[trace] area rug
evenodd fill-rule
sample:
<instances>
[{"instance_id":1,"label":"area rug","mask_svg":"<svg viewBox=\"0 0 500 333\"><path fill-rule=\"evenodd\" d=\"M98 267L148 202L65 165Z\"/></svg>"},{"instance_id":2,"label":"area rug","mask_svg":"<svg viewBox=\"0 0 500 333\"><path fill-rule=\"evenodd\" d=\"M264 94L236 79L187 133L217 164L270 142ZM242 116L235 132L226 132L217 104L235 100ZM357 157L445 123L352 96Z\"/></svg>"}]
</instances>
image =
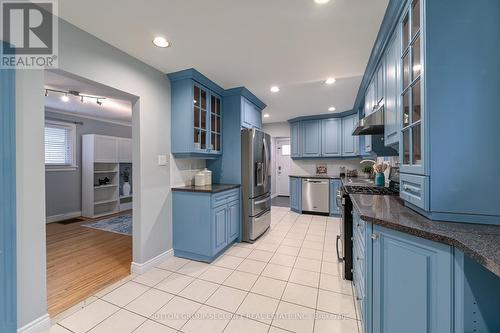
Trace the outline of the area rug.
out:
<instances>
[{"instance_id":1,"label":"area rug","mask_svg":"<svg viewBox=\"0 0 500 333\"><path fill-rule=\"evenodd\" d=\"M125 235L132 236L132 214L124 214L126 215L121 215L91 223L81 225L83 226L95 229L116 233Z\"/></svg>"}]
</instances>

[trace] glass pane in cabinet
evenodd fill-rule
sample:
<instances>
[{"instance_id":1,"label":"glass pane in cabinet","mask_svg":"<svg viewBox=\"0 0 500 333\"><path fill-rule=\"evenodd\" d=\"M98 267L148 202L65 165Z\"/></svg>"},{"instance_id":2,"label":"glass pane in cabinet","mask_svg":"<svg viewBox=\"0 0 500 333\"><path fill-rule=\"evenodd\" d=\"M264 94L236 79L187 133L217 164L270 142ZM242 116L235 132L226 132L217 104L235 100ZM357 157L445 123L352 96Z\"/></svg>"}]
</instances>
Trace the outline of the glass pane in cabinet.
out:
<instances>
[{"instance_id":1,"label":"glass pane in cabinet","mask_svg":"<svg viewBox=\"0 0 500 333\"><path fill-rule=\"evenodd\" d=\"M416 165L420 165L422 164L421 143L421 125L419 124L412 128L412 162L412 163Z\"/></svg>"},{"instance_id":2,"label":"glass pane in cabinet","mask_svg":"<svg viewBox=\"0 0 500 333\"><path fill-rule=\"evenodd\" d=\"M195 105L199 106L200 94L200 89L196 86L194 86L193 101Z\"/></svg>"},{"instance_id":3,"label":"glass pane in cabinet","mask_svg":"<svg viewBox=\"0 0 500 333\"><path fill-rule=\"evenodd\" d=\"M194 138L195 148L200 148L199 144L200 142L200 131L199 129L195 129L194 132Z\"/></svg>"},{"instance_id":4,"label":"glass pane in cabinet","mask_svg":"<svg viewBox=\"0 0 500 333\"><path fill-rule=\"evenodd\" d=\"M412 88L412 123L414 123L420 120L421 118L421 92L420 79L419 79Z\"/></svg>"},{"instance_id":5,"label":"glass pane in cabinet","mask_svg":"<svg viewBox=\"0 0 500 333\"><path fill-rule=\"evenodd\" d=\"M216 135L212 133L211 140L211 149L218 150L216 146Z\"/></svg>"},{"instance_id":6,"label":"glass pane in cabinet","mask_svg":"<svg viewBox=\"0 0 500 333\"><path fill-rule=\"evenodd\" d=\"M409 103L409 90L404 94L403 99L403 127L405 127L409 125L410 123L410 118Z\"/></svg>"},{"instance_id":7,"label":"glass pane in cabinet","mask_svg":"<svg viewBox=\"0 0 500 333\"><path fill-rule=\"evenodd\" d=\"M221 136L222 135L218 134L216 136L216 146L218 151L222 150L221 149Z\"/></svg>"},{"instance_id":8,"label":"glass pane in cabinet","mask_svg":"<svg viewBox=\"0 0 500 333\"><path fill-rule=\"evenodd\" d=\"M200 139L201 149L206 149L207 147L206 142L206 138L207 134L206 131L201 131L200 135Z\"/></svg>"},{"instance_id":9,"label":"glass pane in cabinet","mask_svg":"<svg viewBox=\"0 0 500 333\"><path fill-rule=\"evenodd\" d=\"M222 118L218 117L216 119L216 124L217 132L219 133L223 132L221 130L221 119Z\"/></svg>"},{"instance_id":10,"label":"glass pane in cabinet","mask_svg":"<svg viewBox=\"0 0 500 333\"><path fill-rule=\"evenodd\" d=\"M221 100L217 98L216 101L216 114L219 115L221 114Z\"/></svg>"},{"instance_id":11,"label":"glass pane in cabinet","mask_svg":"<svg viewBox=\"0 0 500 333\"><path fill-rule=\"evenodd\" d=\"M206 119L207 115L207 112L205 110L201 110L201 124L200 128L205 130L207 127Z\"/></svg>"},{"instance_id":12,"label":"glass pane in cabinet","mask_svg":"<svg viewBox=\"0 0 500 333\"><path fill-rule=\"evenodd\" d=\"M202 90L201 91L201 108L205 110L207 109L207 95L206 91Z\"/></svg>"},{"instance_id":13,"label":"glass pane in cabinet","mask_svg":"<svg viewBox=\"0 0 500 333\"><path fill-rule=\"evenodd\" d=\"M413 80L419 76L421 72L421 67L420 46L420 37L418 37L415 41L412 47L412 68L413 74L412 78Z\"/></svg>"},{"instance_id":14,"label":"glass pane in cabinet","mask_svg":"<svg viewBox=\"0 0 500 333\"><path fill-rule=\"evenodd\" d=\"M410 164L410 130L408 129L403 131L403 164L408 165Z\"/></svg>"},{"instance_id":15,"label":"glass pane in cabinet","mask_svg":"<svg viewBox=\"0 0 500 333\"><path fill-rule=\"evenodd\" d=\"M215 113L216 111L216 100L215 96L211 96L211 113Z\"/></svg>"},{"instance_id":16,"label":"glass pane in cabinet","mask_svg":"<svg viewBox=\"0 0 500 333\"><path fill-rule=\"evenodd\" d=\"M217 132L216 121L216 116L215 114L211 114L211 132L214 133L212 132Z\"/></svg>"},{"instance_id":17,"label":"glass pane in cabinet","mask_svg":"<svg viewBox=\"0 0 500 333\"><path fill-rule=\"evenodd\" d=\"M409 85L410 81L409 74L409 51L403 58L403 88L405 88Z\"/></svg>"},{"instance_id":18,"label":"glass pane in cabinet","mask_svg":"<svg viewBox=\"0 0 500 333\"><path fill-rule=\"evenodd\" d=\"M407 13L403 21L403 49L404 51L407 47L409 43L409 17Z\"/></svg>"},{"instance_id":19,"label":"glass pane in cabinet","mask_svg":"<svg viewBox=\"0 0 500 333\"><path fill-rule=\"evenodd\" d=\"M199 128L200 126L200 112L199 108L195 107L194 108L194 126L195 128Z\"/></svg>"},{"instance_id":20,"label":"glass pane in cabinet","mask_svg":"<svg viewBox=\"0 0 500 333\"><path fill-rule=\"evenodd\" d=\"M420 2L419 0L415 0L412 5L412 30L411 28L412 35L410 36L414 37L419 30L420 28Z\"/></svg>"}]
</instances>

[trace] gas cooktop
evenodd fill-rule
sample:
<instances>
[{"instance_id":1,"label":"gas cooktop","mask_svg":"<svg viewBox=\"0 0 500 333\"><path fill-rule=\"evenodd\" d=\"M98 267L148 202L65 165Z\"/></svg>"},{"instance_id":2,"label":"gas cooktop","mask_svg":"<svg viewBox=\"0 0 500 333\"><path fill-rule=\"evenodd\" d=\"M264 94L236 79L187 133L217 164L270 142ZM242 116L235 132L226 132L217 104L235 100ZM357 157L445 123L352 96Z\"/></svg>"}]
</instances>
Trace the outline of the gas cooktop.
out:
<instances>
[{"instance_id":1,"label":"gas cooktop","mask_svg":"<svg viewBox=\"0 0 500 333\"><path fill-rule=\"evenodd\" d=\"M396 189L385 187L381 187L361 186L344 186L345 190L348 194L358 194L379 195L393 195L398 196L400 192Z\"/></svg>"}]
</instances>

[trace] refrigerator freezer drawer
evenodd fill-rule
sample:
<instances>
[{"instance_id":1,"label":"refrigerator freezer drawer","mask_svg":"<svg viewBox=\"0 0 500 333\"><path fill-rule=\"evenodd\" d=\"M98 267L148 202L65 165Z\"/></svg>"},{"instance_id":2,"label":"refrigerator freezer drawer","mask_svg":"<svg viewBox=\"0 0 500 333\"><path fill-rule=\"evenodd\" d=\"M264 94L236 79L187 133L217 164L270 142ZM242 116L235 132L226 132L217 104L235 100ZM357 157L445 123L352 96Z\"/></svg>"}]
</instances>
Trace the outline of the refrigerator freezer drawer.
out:
<instances>
[{"instance_id":1,"label":"refrigerator freezer drawer","mask_svg":"<svg viewBox=\"0 0 500 333\"><path fill-rule=\"evenodd\" d=\"M271 207L271 198L270 194L267 194L258 198L250 199L249 198L250 202L249 206L250 208L249 216L253 217L261 214L265 211L268 211Z\"/></svg>"},{"instance_id":2,"label":"refrigerator freezer drawer","mask_svg":"<svg viewBox=\"0 0 500 333\"><path fill-rule=\"evenodd\" d=\"M248 218L249 226L248 224L249 230L249 235L250 241L254 241L266 231L269 227L271 223L271 210L269 210L264 212L260 215L255 217L250 217Z\"/></svg>"}]
</instances>

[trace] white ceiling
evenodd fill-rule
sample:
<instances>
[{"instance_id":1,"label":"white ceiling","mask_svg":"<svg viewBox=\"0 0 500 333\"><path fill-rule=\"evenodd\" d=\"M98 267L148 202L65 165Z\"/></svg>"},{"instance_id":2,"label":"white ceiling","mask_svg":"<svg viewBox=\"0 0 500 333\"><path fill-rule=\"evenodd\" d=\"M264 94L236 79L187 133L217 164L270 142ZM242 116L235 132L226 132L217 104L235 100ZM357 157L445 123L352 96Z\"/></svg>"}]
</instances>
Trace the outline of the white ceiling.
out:
<instances>
[{"instance_id":1,"label":"white ceiling","mask_svg":"<svg viewBox=\"0 0 500 333\"><path fill-rule=\"evenodd\" d=\"M329 106L335 106L338 112L351 109L374 42L389 0L332 0L324 5L318 5L312 0L154 0L143 2L132 0L115 1L107 0L87 0L83 1L59 1L59 11L61 17L127 53L166 73L194 67L225 88L246 86L268 105L265 112L271 114L264 122L279 122L298 116L326 113ZM167 49L155 48L151 42L154 35L163 35L172 42L173 46ZM330 75L338 79L334 85L327 87L321 83ZM279 85L282 91L273 95L268 89L273 85Z\"/></svg>"},{"instance_id":2,"label":"white ceiling","mask_svg":"<svg viewBox=\"0 0 500 333\"><path fill-rule=\"evenodd\" d=\"M45 106L50 109L61 111L72 114L130 124L132 120L132 110L131 97L123 93L111 88L66 74L58 72L49 71L45 71L45 88L66 91L77 91L83 94L95 96L105 97L100 107L95 100L86 100L83 104L80 98L72 95L68 95L70 101L66 102L61 100L62 94L49 91L45 99Z\"/></svg>"}]
</instances>

